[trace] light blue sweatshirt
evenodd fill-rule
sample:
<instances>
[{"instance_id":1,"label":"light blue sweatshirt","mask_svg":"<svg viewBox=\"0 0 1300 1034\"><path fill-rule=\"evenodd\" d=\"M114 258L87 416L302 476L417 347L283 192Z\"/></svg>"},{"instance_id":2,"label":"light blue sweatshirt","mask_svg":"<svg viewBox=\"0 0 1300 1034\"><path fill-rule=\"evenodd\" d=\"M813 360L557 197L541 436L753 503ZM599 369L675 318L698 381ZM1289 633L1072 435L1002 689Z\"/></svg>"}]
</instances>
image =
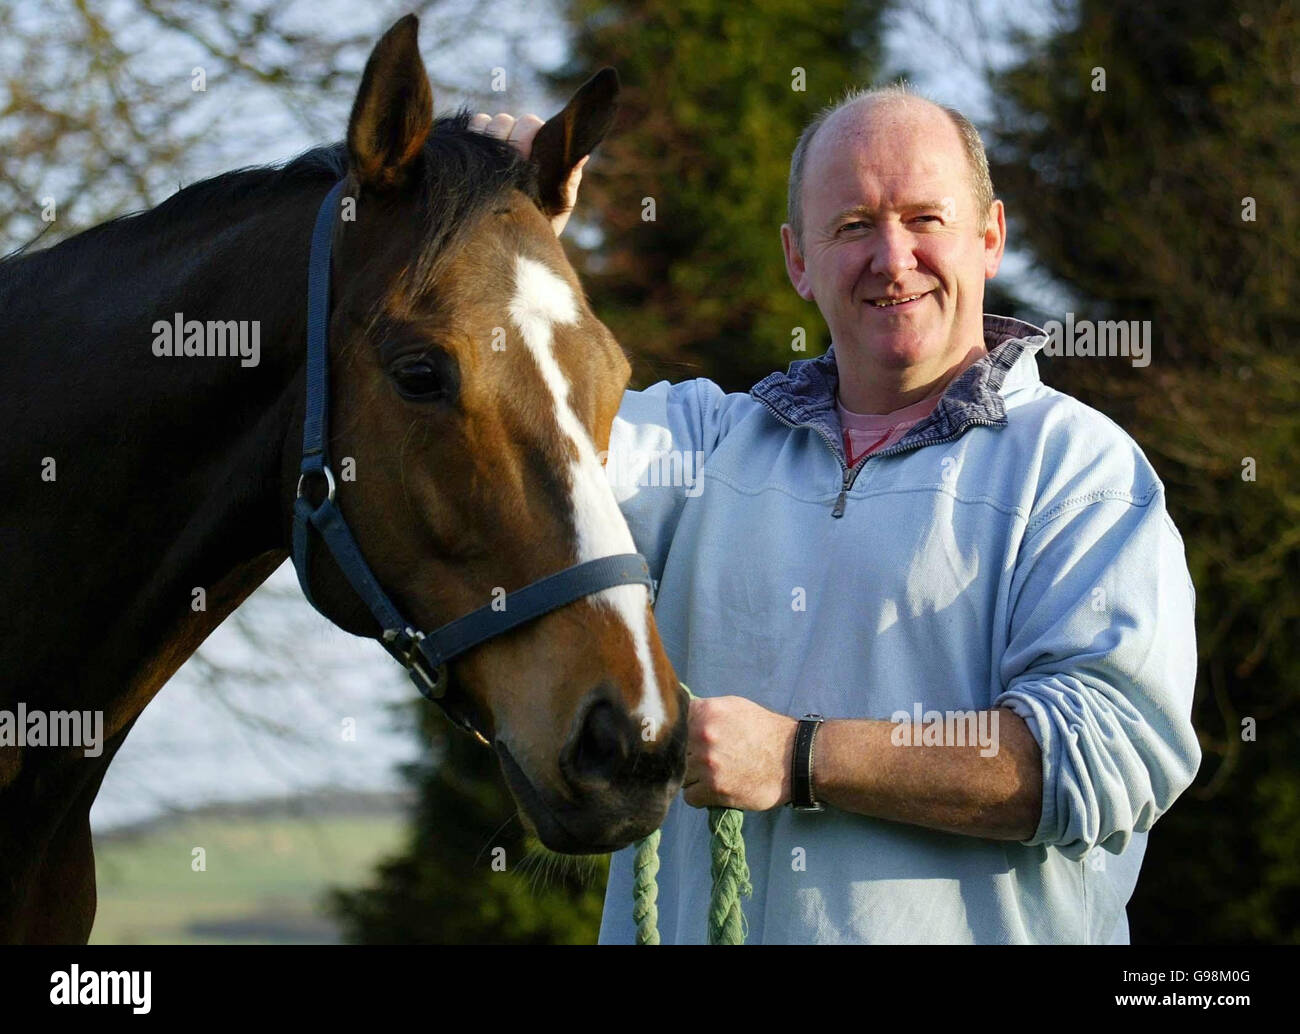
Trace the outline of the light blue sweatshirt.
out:
<instances>
[{"instance_id":1,"label":"light blue sweatshirt","mask_svg":"<svg viewBox=\"0 0 1300 1034\"><path fill-rule=\"evenodd\" d=\"M727 394L705 379L627 393L614 426L606 469L637 543L658 582L656 616L664 645L681 679L699 696L741 695L783 715L896 720L901 713L979 711L1006 706L1025 719L1043 753L1043 809L1033 838L1019 843L951 834L828 808L820 813L795 813L789 806L745 814L745 836L755 895L744 902L749 943L1128 943L1126 904L1134 889L1149 829L1194 778L1201 755L1190 717L1196 668L1194 594L1179 533L1166 511L1162 482L1134 441L1106 416L1041 383L1034 354L1047 341L1044 332L1016 320L985 316L986 356L953 379L933 413L898 442L847 469L835 406L837 375L832 351L765 378L749 393ZM663 826L658 908L663 943L704 943L710 879L708 812L685 805L679 794ZM632 943L631 847L613 855L600 943Z\"/></svg>"}]
</instances>

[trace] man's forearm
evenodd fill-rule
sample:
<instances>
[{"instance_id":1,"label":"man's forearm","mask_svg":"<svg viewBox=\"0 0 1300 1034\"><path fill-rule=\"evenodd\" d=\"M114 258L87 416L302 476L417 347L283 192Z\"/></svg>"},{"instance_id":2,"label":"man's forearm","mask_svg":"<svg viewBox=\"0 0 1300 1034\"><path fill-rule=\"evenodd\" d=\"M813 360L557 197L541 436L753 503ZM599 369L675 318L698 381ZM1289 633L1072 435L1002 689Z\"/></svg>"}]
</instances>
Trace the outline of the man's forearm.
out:
<instances>
[{"instance_id":1,"label":"man's forearm","mask_svg":"<svg viewBox=\"0 0 1300 1034\"><path fill-rule=\"evenodd\" d=\"M960 834L1006 840L1028 840L1037 829L1041 814L1042 782L1041 751L1024 721L1011 710L997 709L997 752L985 758L979 744L960 746L895 744L894 737L901 726L886 720L827 720L816 735L814 755L814 783L817 800L843 810ZM909 739L920 740L919 729L914 728Z\"/></svg>"}]
</instances>

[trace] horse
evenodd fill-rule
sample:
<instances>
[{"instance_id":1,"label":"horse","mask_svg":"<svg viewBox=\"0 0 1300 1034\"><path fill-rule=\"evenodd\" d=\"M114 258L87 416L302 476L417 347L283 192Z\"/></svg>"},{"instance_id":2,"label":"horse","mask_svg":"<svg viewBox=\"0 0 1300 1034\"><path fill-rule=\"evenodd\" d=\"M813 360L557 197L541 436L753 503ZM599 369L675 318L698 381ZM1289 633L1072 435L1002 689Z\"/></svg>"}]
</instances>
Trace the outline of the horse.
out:
<instances>
[{"instance_id":1,"label":"horse","mask_svg":"<svg viewBox=\"0 0 1300 1034\"><path fill-rule=\"evenodd\" d=\"M107 222L49 248L0 261L1 410L0 595L0 715L12 735L0 738L0 942L85 943L94 921L96 890L89 811L108 766L146 705L199 644L294 550L301 514L329 501L355 541L350 561L322 545L319 524L298 572L311 603L344 631L392 644L354 572L359 561L377 590L418 629L444 628L533 590L553 575L635 551L600 461L631 370L618 342L593 313L547 219L564 207L564 183L611 126L619 89L612 68L593 77L541 131L527 160L510 143L468 130L468 111L436 117L413 15L385 32L369 56L341 143L314 149L284 164L235 170L184 188L151 210ZM687 702L654 625L649 579L622 575L585 585L439 665L436 677L416 663L422 634L407 628L407 664L455 718L490 744L527 826L554 852L603 854L657 829L684 777ZM103 716L100 750L12 736L17 710L49 718L78 711ZM313 417L320 450L340 459L338 478L307 477ZM318 376L307 368L313 324L326 344ZM306 296L333 298L312 318ZM307 291L309 256L323 283ZM310 671L310 646L296 645Z\"/></svg>"}]
</instances>

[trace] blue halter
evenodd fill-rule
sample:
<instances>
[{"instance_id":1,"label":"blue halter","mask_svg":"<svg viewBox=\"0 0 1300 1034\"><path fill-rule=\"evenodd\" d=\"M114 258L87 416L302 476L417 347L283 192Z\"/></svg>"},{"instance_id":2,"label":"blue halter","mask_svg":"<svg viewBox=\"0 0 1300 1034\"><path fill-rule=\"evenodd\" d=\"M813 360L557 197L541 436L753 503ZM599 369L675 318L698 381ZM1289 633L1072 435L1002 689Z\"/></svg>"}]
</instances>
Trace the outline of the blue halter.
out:
<instances>
[{"instance_id":1,"label":"blue halter","mask_svg":"<svg viewBox=\"0 0 1300 1034\"><path fill-rule=\"evenodd\" d=\"M341 180L328 192L318 211L311 240L308 275L307 360L303 455L294 507L293 560L303 594L319 610L309 586L309 560L313 539L308 526L315 527L338 566L380 625L382 646L406 668L420 693L440 705L453 721L485 743L489 742L466 717L451 710L445 701L448 684L447 662L480 644L587 595L621 584L652 584L645 558L638 553L609 556L581 563L541 579L506 596L499 610L488 604L425 635L408 623L378 583L334 501L336 485L328 460L326 438L328 402L328 331L332 239L338 202L346 181ZM319 505L313 505L303 491L307 479L323 475L327 491Z\"/></svg>"}]
</instances>

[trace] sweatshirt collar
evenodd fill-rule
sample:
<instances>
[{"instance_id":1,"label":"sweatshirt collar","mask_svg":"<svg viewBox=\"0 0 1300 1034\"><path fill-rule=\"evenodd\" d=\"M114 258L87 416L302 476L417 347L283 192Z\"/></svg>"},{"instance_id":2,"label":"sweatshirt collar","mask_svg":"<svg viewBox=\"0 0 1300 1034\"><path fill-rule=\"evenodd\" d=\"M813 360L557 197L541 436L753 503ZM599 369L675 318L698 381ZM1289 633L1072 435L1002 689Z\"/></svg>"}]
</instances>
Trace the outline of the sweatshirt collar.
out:
<instances>
[{"instance_id":1,"label":"sweatshirt collar","mask_svg":"<svg viewBox=\"0 0 1300 1034\"><path fill-rule=\"evenodd\" d=\"M1040 381L1033 355L1047 342L1044 330L1014 318L985 314L983 328L987 353L948 384L930 417L918 422L898 444L923 444L929 440L955 437L972 424L1004 426L1006 422L1004 396L1013 390ZM812 426L833 442L841 436L835 401L839 381L833 345L820 357L792 362L786 372L772 372L751 389L750 395L773 411L778 418L793 426Z\"/></svg>"}]
</instances>

